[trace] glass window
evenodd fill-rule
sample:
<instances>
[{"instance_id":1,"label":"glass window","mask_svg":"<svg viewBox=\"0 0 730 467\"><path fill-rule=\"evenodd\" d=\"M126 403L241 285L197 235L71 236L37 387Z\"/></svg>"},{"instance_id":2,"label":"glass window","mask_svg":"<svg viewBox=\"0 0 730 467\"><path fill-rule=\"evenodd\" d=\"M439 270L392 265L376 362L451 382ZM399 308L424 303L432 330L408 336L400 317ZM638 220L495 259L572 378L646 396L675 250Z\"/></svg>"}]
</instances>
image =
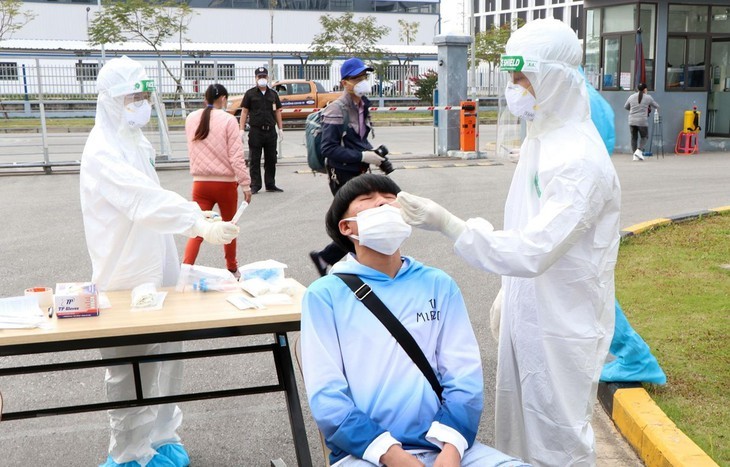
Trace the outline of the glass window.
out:
<instances>
[{"instance_id":1,"label":"glass window","mask_svg":"<svg viewBox=\"0 0 730 467\"><path fill-rule=\"evenodd\" d=\"M678 5L669 5L668 32L708 32L708 6Z\"/></svg>"},{"instance_id":2,"label":"glass window","mask_svg":"<svg viewBox=\"0 0 730 467\"><path fill-rule=\"evenodd\" d=\"M500 25L512 24L511 23L511 13L504 13L500 15Z\"/></svg>"},{"instance_id":3,"label":"glass window","mask_svg":"<svg viewBox=\"0 0 730 467\"><path fill-rule=\"evenodd\" d=\"M711 32L718 33L730 33L730 7L712 7L711 28Z\"/></svg>"},{"instance_id":4,"label":"glass window","mask_svg":"<svg viewBox=\"0 0 730 467\"><path fill-rule=\"evenodd\" d=\"M502 0L501 3L502 10L506 10L510 9L510 0Z\"/></svg>"},{"instance_id":5,"label":"glass window","mask_svg":"<svg viewBox=\"0 0 730 467\"><path fill-rule=\"evenodd\" d=\"M537 9L533 11L533 19L545 19L546 17L546 9L542 8L544 9Z\"/></svg>"},{"instance_id":6,"label":"glass window","mask_svg":"<svg viewBox=\"0 0 730 467\"><path fill-rule=\"evenodd\" d=\"M634 13L635 5L623 5L621 6L609 7L604 9L604 18L603 33L630 31L634 31Z\"/></svg>"},{"instance_id":7,"label":"glass window","mask_svg":"<svg viewBox=\"0 0 730 467\"><path fill-rule=\"evenodd\" d=\"M485 31L488 31L494 27L494 15L486 15L485 18Z\"/></svg>"},{"instance_id":8,"label":"glass window","mask_svg":"<svg viewBox=\"0 0 730 467\"><path fill-rule=\"evenodd\" d=\"M563 20L563 15L564 11L563 8L554 8L553 11L553 18L554 18L561 21Z\"/></svg>"},{"instance_id":9,"label":"glass window","mask_svg":"<svg viewBox=\"0 0 730 467\"><path fill-rule=\"evenodd\" d=\"M667 89L679 89L684 90L689 89L696 90L705 88L705 54L706 40L704 39L681 37L670 37L668 40L667 71L666 84Z\"/></svg>"},{"instance_id":10,"label":"glass window","mask_svg":"<svg viewBox=\"0 0 730 467\"><path fill-rule=\"evenodd\" d=\"M635 34L631 33L629 34L615 35L604 37L604 61L603 88L617 90L621 89L628 90L633 88L634 55L635 49Z\"/></svg>"},{"instance_id":11,"label":"glass window","mask_svg":"<svg viewBox=\"0 0 730 467\"><path fill-rule=\"evenodd\" d=\"M0 62L0 80L18 80L18 66L16 62Z\"/></svg>"},{"instance_id":12,"label":"glass window","mask_svg":"<svg viewBox=\"0 0 730 467\"><path fill-rule=\"evenodd\" d=\"M586 14L586 29L585 52L585 71L586 77L591 84L597 89L599 88L600 78L600 35L601 9L589 9Z\"/></svg>"},{"instance_id":13,"label":"glass window","mask_svg":"<svg viewBox=\"0 0 730 467\"><path fill-rule=\"evenodd\" d=\"M545 4L545 0L535 0L535 6L544 6Z\"/></svg>"},{"instance_id":14,"label":"glass window","mask_svg":"<svg viewBox=\"0 0 730 467\"><path fill-rule=\"evenodd\" d=\"M487 0L485 4L485 11L489 12L494 11L495 11L496 0Z\"/></svg>"}]
</instances>

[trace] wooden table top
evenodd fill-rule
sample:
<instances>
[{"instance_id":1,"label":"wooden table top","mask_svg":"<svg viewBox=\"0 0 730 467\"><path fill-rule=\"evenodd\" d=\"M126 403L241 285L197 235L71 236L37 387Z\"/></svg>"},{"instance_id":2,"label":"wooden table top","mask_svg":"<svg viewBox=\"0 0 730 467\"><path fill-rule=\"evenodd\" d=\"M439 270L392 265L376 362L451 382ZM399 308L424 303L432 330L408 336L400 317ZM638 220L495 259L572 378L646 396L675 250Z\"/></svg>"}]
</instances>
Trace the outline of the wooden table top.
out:
<instances>
[{"instance_id":1,"label":"wooden table top","mask_svg":"<svg viewBox=\"0 0 730 467\"><path fill-rule=\"evenodd\" d=\"M176 292L171 288L165 289L168 293L161 310L132 310L130 305L131 299L131 291L114 291L106 293L113 307L100 310L100 315L95 317L66 318L58 319L55 315L48 319L49 329L36 328L30 329L0 329L0 347L22 344L29 344L150 334L272 324L299 322L301 317L301 302L305 287L294 279L288 278L296 291L292 297L292 305L267 306L264 310L252 309L240 310L225 299L232 293L220 292Z\"/></svg>"}]
</instances>

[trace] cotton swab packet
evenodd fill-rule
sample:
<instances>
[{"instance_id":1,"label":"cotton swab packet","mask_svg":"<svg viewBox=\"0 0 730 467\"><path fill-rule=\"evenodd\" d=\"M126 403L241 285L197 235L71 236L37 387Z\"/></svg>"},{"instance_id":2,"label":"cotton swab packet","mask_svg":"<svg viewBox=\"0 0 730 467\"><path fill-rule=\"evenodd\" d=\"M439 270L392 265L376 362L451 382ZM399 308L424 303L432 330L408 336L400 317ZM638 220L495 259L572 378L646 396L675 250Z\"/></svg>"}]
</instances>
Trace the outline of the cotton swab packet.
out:
<instances>
[{"instance_id":1,"label":"cotton swab packet","mask_svg":"<svg viewBox=\"0 0 730 467\"><path fill-rule=\"evenodd\" d=\"M245 209L247 208L248 204L246 201L242 201L231 221L231 223L236 224L237 224L240 219L241 216Z\"/></svg>"}]
</instances>

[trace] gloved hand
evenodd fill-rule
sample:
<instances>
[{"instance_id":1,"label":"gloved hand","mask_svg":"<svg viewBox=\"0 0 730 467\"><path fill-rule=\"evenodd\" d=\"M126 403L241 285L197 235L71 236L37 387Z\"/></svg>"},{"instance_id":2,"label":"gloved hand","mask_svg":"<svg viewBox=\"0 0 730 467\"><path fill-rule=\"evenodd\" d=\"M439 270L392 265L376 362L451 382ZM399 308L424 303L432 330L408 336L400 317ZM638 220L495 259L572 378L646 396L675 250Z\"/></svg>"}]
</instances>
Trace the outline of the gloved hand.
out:
<instances>
[{"instance_id":1,"label":"gloved hand","mask_svg":"<svg viewBox=\"0 0 730 467\"><path fill-rule=\"evenodd\" d=\"M362 163L372 164L378 166L383 162L384 158L383 158L374 152L370 151L364 151L362 154Z\"/></svg>"},{"instance_id":2,"label":"gloved hand","mask_svg":"<svg viewBox=\"0 0 730 467\"><path fill-rule=\"evenodd\" d=\"M277 135L277 143L281 143L283 140L283 129L278 127L276 127Z\"/></svg>"},{"instance_id":3,"label":"gloved hand","mask_svg":"<svg viewBox=\"0 0 730 467\"><path fill-rule=\"evenodd\" d=\"M402 216L406 223L428 230L438 230L448 237L453 241L456 241L466 228L466 222L452 214L440 205L429 199L420 197L402 191L397 194L398 203L400 204Z\"/></svg>"},{"instance_id":4,"label":"gloved hand","mask_svg":"<svg viewBox=\"0 0 730 467\"><path fill-rule=\"evenodd\" d=\"M246 140L245 131L242 129L240 129L239 132L242 143L245 147L246 142Z\"/></svg>"},{"instance_id":5,"label":"gloved hand","mask_svg":"<svg viewBox=\"0 0 730 467\"><path fill-rule=\"evenodd\" d=\"M222 219L219 213L215 211L209 210L211 211L203 211L203 215L205 216L206 220L210 222L214 222L221 221Z\"/></svg>"},{"instance_id":6,"label":"gloved hand","mask_svg":"<svg viewBox=\"0 0 730 467\"><path fill-rule=\"evenodd\" d=\"M229 222L211 222L203 218L196 220L193 229L193 234L196 236L202 237L206 242L219 245L231 243L238 235L240 230L239 227Z\"/></svg>"},{"instance_id":7,"label":"gloved hand","mask_svg":"<svg viewBox=\"0 0 730 467\"><path fill-rule=\"evenodd\" d=\"M501 319L501 313L503 301L503 290L501 287L490 309L490 329L495 340L495 341L499 342L499 338Z\"/></svg>"}]
</instances>

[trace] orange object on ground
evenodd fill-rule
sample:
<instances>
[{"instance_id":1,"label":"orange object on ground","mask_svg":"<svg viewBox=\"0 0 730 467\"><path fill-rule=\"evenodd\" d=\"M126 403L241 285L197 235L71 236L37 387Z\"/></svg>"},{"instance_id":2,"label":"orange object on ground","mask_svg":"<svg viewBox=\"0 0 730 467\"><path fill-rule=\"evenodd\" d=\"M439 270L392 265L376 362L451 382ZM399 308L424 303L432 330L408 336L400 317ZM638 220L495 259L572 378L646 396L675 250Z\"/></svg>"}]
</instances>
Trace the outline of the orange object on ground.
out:
<instances>
[{"instance_id":1,"label":"orange object on ground","mask_svg":"<svg viewBox=\"0 0 730 467\"><path fill-rule=\"evenodd\" d=\"M476 133L477 111L476 102L472 101L461 101L460 122L460 151L476 151Z\"/></svg>"}]
</instances>

